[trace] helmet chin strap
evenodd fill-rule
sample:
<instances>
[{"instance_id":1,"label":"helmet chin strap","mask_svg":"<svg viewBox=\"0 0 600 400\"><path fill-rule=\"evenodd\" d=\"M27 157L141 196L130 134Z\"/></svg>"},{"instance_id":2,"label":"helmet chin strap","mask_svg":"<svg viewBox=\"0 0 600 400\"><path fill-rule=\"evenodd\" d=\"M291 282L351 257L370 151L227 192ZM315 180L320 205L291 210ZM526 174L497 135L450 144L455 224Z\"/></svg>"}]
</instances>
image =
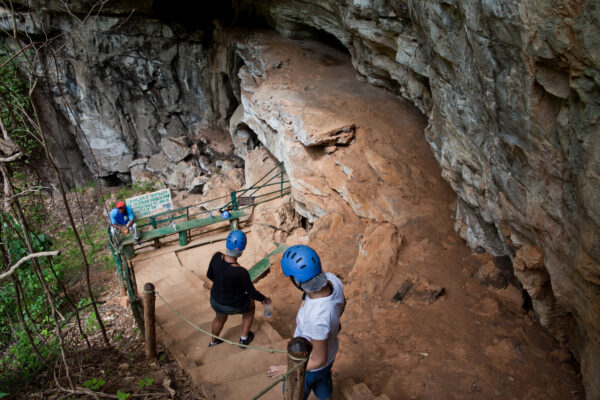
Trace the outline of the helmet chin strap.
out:
<instances>
[{"instance_id":1,"label":"helmet chin strap","mask_svg":"<svg viewBox=\"0 0 600 400\"><path fill-rule=\"evenodd\" d=\"M290 276L290 279L291 281L297 289L303 292L304 292L304 291L300 285L293 276Z\"/></svg>"}]
</instances>

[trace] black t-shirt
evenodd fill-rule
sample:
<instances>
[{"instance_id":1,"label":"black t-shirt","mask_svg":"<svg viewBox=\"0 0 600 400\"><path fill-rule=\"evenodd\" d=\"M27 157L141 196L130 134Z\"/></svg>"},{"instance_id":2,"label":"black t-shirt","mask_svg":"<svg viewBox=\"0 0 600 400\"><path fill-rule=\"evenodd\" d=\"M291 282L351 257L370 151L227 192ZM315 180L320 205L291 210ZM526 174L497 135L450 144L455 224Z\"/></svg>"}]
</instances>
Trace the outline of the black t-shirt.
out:
<instances>
[{"instance_id":1,"label":"black t-shirt","mask_svg":"<svg viewBox=\"0 0 600 400\"><path fill-rule=\"evenodd\" d=\"M222 253L218 252L213 255L207 272L207 276L213 283L211 290L211 296L217 303L233 307L241 307L248 303L249 297L261 302L265 300L265 296L256 290L250 279L249 273L245 268L238 266L234 266L226 261Z\"/></svg>"}]
</instances>

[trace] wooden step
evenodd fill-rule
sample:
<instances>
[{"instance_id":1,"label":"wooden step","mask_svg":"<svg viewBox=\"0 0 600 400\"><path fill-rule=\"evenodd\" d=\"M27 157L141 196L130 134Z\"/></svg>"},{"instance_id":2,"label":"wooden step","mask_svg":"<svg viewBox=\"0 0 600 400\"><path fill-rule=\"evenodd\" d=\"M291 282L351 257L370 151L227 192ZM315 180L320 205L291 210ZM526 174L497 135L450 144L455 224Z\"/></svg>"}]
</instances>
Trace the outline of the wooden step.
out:
<instances>
[{"instance_id":1,"label":"wooden step","mask_svg":"<svg viewBox=\"0 0 600 400\"><path fill-rule=\"evenodd\" d=\"M198 324L199 321L205 321L214 317L214 314L211 314L207 308L197 304L191 304L182 304L178 306L173 306L181 315L195 324ZM183 320L178 315L165 305L157 302L155 310L156 310L156 322L166 329L170 326L177 324L178 322Z\"/></svg>"},{"instance_id":2,"label":"wooden step","mask_svg":"<svg viewBox=\"0 0 600 400\"><path fill-rule=\"evenodd\" d=\"M210 364L212 361L221 359L237 352L244 351L238 346L225 343L209 348L208 349L209 338L205 336L197 346L186 354L195 360L197 366ZM269 347L273 342L261 324L253 324L253 330L255 334L255 338L251 344L256 346ZM239 337L241 330L241 324L228 328L226 324L221 336L235 342L239 342Z\"/></svg>"},{"instance_id":3,"label":"wooden step","mask_svg":"<svg viewBox=\"0 0 600 400\"><path fill-rule=\"evenodd\" d=\"M274 365L287 363L287 355L283 353L268 353L252 349L245 349L239 352L218 360L214 360L197 368L193 373L197 373L202 381L216 384L219 383L241 379L249 375L253 375L266 372L269 366ZM277 343L270 344L269 347L280 350L285 350L287 346L287 341L283 340Z\"/></svg>"},{"instance_id":4,"label":"wooden step","mask_svg":"<svg viewBox=\"0 0 600 400\"><path fill-rule=\"evenodd\" d=\"M243 400L250 399L260 392L274 381L266 377L266 373L263 372L258 374L252 375L220 385L205 385L205 393L210 400ZM280 400L283 398L282 389L282 383L279 383L259 399L264 400Z\"/></svg>"}]
</instances>

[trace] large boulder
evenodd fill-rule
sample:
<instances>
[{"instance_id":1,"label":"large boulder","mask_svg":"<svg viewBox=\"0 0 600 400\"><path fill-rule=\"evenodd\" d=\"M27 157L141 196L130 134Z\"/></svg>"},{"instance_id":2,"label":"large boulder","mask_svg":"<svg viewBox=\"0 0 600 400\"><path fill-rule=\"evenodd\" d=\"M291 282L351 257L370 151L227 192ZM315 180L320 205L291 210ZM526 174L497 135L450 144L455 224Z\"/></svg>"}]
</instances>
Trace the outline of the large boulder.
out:
<instances>
[{"instance_id":1,"label":"large boulder","mask_svg":"<svg viewBox=\"0 0 600 400\"><path fill-rule=\"evenodd\" d=\"M172 188L178 190L188 190L191 188L198 190L198 186L201 185L199 178L202 172L199 168L191 163L181 161L176 166L173 172L167 177L166 184Z\"/></svg>"},{"instance_id":2,"label":"large boulder","mask_svg":"<svg viewBox=\"0 0 600 400\"><path fill-rule=\"evenodd\" d=\"M173 163L179 163L187 158L192 155L191 148L186 144L185 137L173 138L168 137L166 138L162 138L161 141L162 152L166 155L167 159Z\"/></svg>"},{"instance_id":3,"label":"large boulder","mask_svg":"<svg viewBox=\"0 0 600 400\"><path fill-rule=\"evenodd\" d=\"M170 175L174 168L174 163L170 162L166 155L162 152L158 152L150 157L145 167L149 171L160 175L165 178Z\"/></svg>"}]
</instances>

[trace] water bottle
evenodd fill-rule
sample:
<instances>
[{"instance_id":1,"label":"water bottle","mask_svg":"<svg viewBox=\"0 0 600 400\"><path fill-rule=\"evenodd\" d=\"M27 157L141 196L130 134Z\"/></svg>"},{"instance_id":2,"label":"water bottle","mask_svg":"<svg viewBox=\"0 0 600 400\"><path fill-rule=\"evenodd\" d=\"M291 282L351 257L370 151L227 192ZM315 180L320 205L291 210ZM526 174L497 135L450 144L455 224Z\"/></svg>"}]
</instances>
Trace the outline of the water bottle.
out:
<instances>
[{"instance_id":1,"label":"water bottle","mask_svg":"<svg viewBox=\"0 0 600 400\"><path fill-rule=\"evenodd\" d=\"M271 316L271 303L267 304L264 304L264 314L266 318L270 318Z\"/></svg>"},{"instance_id":2,"label":"water bottle","mask_svg":"<svg viewBox=\"0 0 600 400\"><path fill-rule=\"evenodd\" d=\"M175 232L177 230L177 226L175 221L173 219L172 223L172 227Z\"/></svg>"},{"instance_id":3,"label":"water bottle","mask_svg":"<svg viewBox=\"0 0 600 400\"><path fill-rule=\"evenodd\" d=\"M213 214L212 211L209 211L209 218L213 219L211 218L213 218Z\"/></svg>"}]
</instances>

